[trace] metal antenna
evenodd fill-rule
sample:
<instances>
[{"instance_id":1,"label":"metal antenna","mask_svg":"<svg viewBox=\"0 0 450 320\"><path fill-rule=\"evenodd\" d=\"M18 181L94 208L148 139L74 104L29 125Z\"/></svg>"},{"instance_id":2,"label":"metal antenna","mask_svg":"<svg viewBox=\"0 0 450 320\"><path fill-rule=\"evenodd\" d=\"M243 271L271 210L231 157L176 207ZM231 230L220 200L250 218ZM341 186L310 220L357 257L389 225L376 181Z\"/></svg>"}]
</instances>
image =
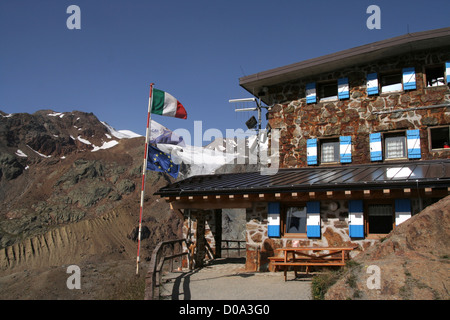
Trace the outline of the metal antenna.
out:
<instances>
[{"instance_id":1,"label":"metal antenna","mask_svg":"<svg viewBox=\"0 0 450 320\"><path fill-rule=\"evenodd\" d=\"M265 106L261 106L261 98L258 99L254 98L242 98L240 99L231 99L230 98L229 103L237 103L254 102L256 103L256 107L244 108L239 109L235 109L236 112L254 111L258 111L258 118L256 126L257 128L257 138L256 136L257 142L257 164L259 168L260 162L260 142L261 120L261 109L263 108L268 109L271 107ZM250 120L246 122L248 123L252 123L250 118ZM252 127L247 127L250 129L254 128L254 126Z\"/></svg>"}]
</instances>

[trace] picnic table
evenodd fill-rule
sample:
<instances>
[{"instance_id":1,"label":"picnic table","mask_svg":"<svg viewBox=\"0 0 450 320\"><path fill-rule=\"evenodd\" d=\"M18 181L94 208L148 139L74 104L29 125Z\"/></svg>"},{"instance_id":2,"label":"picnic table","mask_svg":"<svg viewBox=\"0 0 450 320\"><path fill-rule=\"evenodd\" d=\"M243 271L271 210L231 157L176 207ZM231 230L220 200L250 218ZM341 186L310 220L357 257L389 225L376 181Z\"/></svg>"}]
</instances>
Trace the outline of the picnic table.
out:
<instances>
[{"instance_id":1,"label":"picnic table","mask_svg":"<svg viewBox=\"0 0 450 320\"><path fill-rule=\"evenodd\" d=\"M269 258L271 264L276 267L282 267L284 271L284 279L287 280L287 272L289 267L293 267L296 277L297 275L296 266L306 266L306 274L310 266L344 266L349 257L349 252L356 247L284 247L284 248L275 249L282 254Z\"/></svg>"}]
</instances>

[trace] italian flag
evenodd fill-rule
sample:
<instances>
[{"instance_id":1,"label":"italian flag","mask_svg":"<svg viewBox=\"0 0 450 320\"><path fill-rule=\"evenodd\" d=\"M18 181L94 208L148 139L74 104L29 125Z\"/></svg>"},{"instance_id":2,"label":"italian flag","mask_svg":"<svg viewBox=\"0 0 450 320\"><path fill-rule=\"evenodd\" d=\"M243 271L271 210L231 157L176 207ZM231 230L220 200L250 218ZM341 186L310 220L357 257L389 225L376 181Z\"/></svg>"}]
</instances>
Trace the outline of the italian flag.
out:
<instances>
[{"instance_id":1,"label":"italian flag","mask_svg":"<svg viewBox=\"0 0 450 320\"><path fill-rule=\"evenodd\" d=\"M174 117L178 118L187 119L187 114L185 109L181 103L178 100L168 93L157 89L153 89L152 106L151 113L166 116Z\"/></svg>"}]
</instances>

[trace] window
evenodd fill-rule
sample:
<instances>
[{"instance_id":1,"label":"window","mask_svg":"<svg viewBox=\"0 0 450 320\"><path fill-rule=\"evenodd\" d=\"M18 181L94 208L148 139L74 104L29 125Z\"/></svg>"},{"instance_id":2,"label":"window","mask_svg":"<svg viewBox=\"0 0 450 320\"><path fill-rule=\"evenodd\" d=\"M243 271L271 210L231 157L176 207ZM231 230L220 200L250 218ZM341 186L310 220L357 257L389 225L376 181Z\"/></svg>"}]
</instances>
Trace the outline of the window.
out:
<instances>
[{"instance_id":1,"label":"window","mask_svg":"<svg viewBox=\"0 0 450 320\"><path fill-rule=\"evenodd\" d=\"M321 144L320 150L321 152L321 163L328 163L339 162L339 156L340 156L339 152L339 148L340 144L338 139L327 139L325 140L321 140L320 144Z\"/></svg>"},{"instance_id":2,"label":"window","mask_svg":"<svg viewBox=\"0 0 450 320\"><path fill-rule=\"evenodd\" d=\"M421 146L420 129L413 129L401 132L385 133L384 134L378 133L372 133L369 135L370 147L370 155L371 161L379 161L397 159L421 159Z\"/></svg>"},{"instance_id":3,"label":"window","mask_svg":"<svg viewBox=\"0 0 450 320\"><path fill-rule=\"evenodd\" d=\"M385 148L385 159L392 159L405 158L406 156L406 138L404 133L396 133L392 134L385 134L384 136Z\"/></svg>"},{"instance_id":4,"label":"window","mask_svg":"<svg viewBox=\"0 0 450 320\"><path fill-rule=\"evenodd\" d=\"M381 81L381 93L385 93L392 92L401 91L403 90L402 81L402 74L400 73L392 73L390 74L386 74L381 76L380 83Z\"/></svg>"},{"instance_id":5,"label":"window","mask_svg":"<svg viewBox=\"0 0 450 320\"><path fill-rule=\"evenodd\" d=\"M368 233L375 234L386 234L390 232L393 228L393 208L392 204L370 204L368 207Z\"/></svg>"},{"instance_id":6,"label":"window","mask_svg":"<svg viewBox=\"0 0 450 320\"><path fill-rule=\"evenodd\" d=\"M286 224L285 233L306 233L307 210L306 207L288 207L286 213Z\"/></svg>"},{"instance_id":7,"label":"window","mask_svg":"<svg viewBox=\"0 0 450 320\"><path fill-rule=\"evenodd\" d=\"M430 142L432 151L433 150L441 149L445 148L449 148L450 138L450 133L449 126L445 126L447 127L443 127L429 128Z\"/></svg>"},{"instance_id":8,"label":"window","mask_svg":"<svg viewBox=\"0 0 450 320\"><path fill-rule=\"evenodd\" d=\"M426 77L426 86L429 87L444 85L445 85L445 69L443 65L439 66L427 67L425 71Z\"/></svg>"},{"instance_id":9,"label":"window","mask_svg":"<svg viewBox=\"0 0 450 320\"><path fill-rule=\"evenodd\" d=\"M327 82L329 83L325 83L319 84L318 90L319 94L319 99L320 101L324 101L337 100L338 98L338 87L337 82Z\"/></svg>"}]
</instances>

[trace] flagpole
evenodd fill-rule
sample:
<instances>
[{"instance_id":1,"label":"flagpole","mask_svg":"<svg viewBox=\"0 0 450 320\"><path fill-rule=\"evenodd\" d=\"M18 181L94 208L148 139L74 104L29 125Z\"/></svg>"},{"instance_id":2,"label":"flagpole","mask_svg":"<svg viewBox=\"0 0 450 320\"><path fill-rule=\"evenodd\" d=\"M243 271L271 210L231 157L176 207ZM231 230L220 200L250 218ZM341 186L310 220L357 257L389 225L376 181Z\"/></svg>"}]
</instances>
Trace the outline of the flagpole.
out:
<instances>
[{"instance_id":1,"label":"flagpole","mask_svg":"<svg viewBox=\"0 0 450 320\"><path fill-rule=\"evenodd\" d=\"M147 126L146 130L145 149L142 173L141 199L140 204L139 230L138 233L138 244L136 264L136 275L138 275L139 271L140 252L141 238L142 223L143 213L144 193L145 189L145 180L147 168L147 164L148 148L149 140L151 136L151 120L152 96L154 83L151 83L150 86L149 100L148 105Z\"/></svg>"}]
</instances>

